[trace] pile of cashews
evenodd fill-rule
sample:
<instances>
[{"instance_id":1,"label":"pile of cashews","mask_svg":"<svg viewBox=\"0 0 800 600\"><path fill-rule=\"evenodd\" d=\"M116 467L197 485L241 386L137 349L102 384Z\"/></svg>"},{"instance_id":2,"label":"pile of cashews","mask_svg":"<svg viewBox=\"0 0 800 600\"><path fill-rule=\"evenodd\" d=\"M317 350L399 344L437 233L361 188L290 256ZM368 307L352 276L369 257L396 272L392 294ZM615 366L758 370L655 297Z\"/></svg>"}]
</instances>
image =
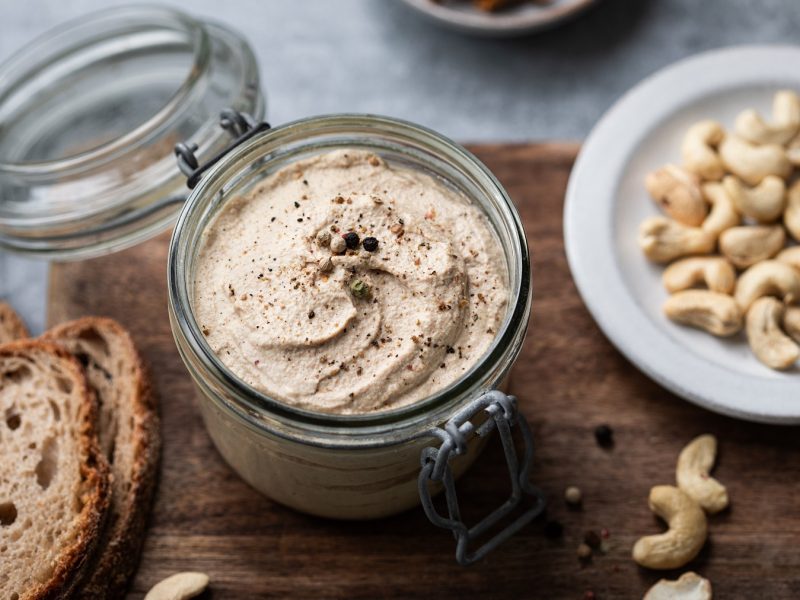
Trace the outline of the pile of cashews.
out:
<instances>
[{"instance_id":1,"label":"pile of cashews","mask_svg":"<svg viewBox=\"0 0 800 600\"><path fill-rule=\"evenodd\" d=\"M666 215L649 218L640 225L639 244L648 260L668 265L663 274L663 282L670 295L662 308L669 319L723 337L735 335L744 327L752 351L761 362L773 369L788 369L800 356L800 246L786 245L800 240L800 179L792 181L796 167L800 167L800 97L794 91L779 91L774 98L772 122L766 122L757 111L748 108L737 116L733 132L726 132L720 123L707 119L691 126L682 143L683 166L667 165L647 176L644 186Z\"/></svg>"},{"instance_id":2,"label":"pile of cashews","mask_svg":"<svg viewBox=\"0 0 800 600\"><path fill-rule=\"evenodd\" d=\"M691 441L679 454L676 469L676 485L659 485L652 488L649 497L649 508L668 524L668 530L663 533L640 538L635 544L632 551L633 559L643 567L662 570L681 568L695 558L706 542L708 530L706 514L716 514L728 506L729 499L726 487L709 475L715 463L717 450L717 440L713 435L703 434Z\"/></svg>"}]
</instances>

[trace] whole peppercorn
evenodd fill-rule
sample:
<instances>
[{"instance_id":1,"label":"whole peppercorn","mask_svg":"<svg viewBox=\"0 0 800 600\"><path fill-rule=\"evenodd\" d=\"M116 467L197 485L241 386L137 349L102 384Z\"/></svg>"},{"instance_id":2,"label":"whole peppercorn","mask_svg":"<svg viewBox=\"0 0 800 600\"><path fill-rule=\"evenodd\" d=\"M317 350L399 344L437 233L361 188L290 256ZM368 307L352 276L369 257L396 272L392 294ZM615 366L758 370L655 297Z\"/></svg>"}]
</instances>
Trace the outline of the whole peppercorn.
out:
<instances>
[{"instance_id":1,"label":"whole peppercorn","mask_svg":"<svg viewBox=\"0 0 800 600\"><path fill-rule=\"evenodd\" d=\"M371 252L375 252L378 247L378 240L374 237L365 237L362 243L364 250Z\"/></svg>"},{"instance_id":2,"label":"whole peppercorn","mask_svg":"<svg viewBox=\"0 0 800 600\"><path fill-rule=\"evenodd\" d=\"M344 240L348 249L354 250L358 247L360 239L357 233L353 232L347 232L343 237Z\"/></svg>"},{"instance_id":3,"label":"whole peppercorn","mask_svg":"<svg viewBox=\"0 0 800 600\"><path fill-rule=\"evenodd\" d=\"M350 290L353 295L357 298L365 298L369 296L370 292L369 285L360 279L354 279L350 284Z\"/></svg>"},{"instance_id":4,"label":"whole peppercorn","mask_svg":"<svg viewBox=\"0 0 800 600\"><path fill-rule=\"evenodd\" d=\"M339 236L334 236L330 241L330 248L333 253L337 254L341 254L347 249L347 245L343 237Z\"/></svg>"},{"instance_id":5,"label":"whole peppercorn","mask_svg":"<svg viewBox=\"0 0 800 600\"><path fill-rule=\"evenodd\" d=\"M565 501L571 506L576 507L580 505L582 501L582 493L580 489L576 486L568 486L565 491Z\"/></svg>"},{"instance_id":6,"label":"whole peppercorn","mask_svg":"<svg viewBox=\"0 0 800 600\"><path fill-rule=\"evenodd\" d=\"M614 443L612 428L606 424L603 424L596 427L594 431L594 434L597 444L602 447L607 448L612 447Z\"/></svg>"},{"instance_id":7,"label":"whole peppercorn","mask_svg":"<svg viewBox=\"0 0 800 600\"><path fill-rule=\"evenodd\" d=\"M322 230L317 233L316 238L317 244L321 247L326 247L330 246L331 240L331 233L326 230Z\"/></svg>"},{"instance_id":8,"label":"whole peppercorn","mask_svg":"<svg viewBox=\"0 0 800 600\"><path fill-rule=\"evenodd\" d=\"M555 539L561 537L564 529L562 524L558 521L554 520L550 520L545 523L544 530L544 536L550 539Z\"/></svg>"}]
</instances>

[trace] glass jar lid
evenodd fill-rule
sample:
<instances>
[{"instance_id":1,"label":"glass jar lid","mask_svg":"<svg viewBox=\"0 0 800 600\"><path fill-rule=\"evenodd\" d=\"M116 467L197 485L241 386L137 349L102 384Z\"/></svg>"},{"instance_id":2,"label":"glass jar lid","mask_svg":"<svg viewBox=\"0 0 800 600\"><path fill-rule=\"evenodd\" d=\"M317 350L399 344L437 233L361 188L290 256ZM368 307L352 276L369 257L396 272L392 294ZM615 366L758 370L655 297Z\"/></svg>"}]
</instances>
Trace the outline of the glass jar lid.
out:
<instances>
[{"instance_id":1,"label":"glass jar lid","mask_svg":"<svg viewBox=\"0 0 800 600\"><path fill-rule=\"evenodd\" d=\"M187 194L186 180L177 167L173 150L178 141L197 146L196 156L201 163L227 147L231 136L218 126L220 112L226 107L262 118L264 109L256 60L247 42L238 34L215 23L200 21L170 8L128 7L102 11L63 25L29 44L0 66L0 247L52 258L83 258L116 250L138 243L171 225Z\"/></svg>"}]
</instances>

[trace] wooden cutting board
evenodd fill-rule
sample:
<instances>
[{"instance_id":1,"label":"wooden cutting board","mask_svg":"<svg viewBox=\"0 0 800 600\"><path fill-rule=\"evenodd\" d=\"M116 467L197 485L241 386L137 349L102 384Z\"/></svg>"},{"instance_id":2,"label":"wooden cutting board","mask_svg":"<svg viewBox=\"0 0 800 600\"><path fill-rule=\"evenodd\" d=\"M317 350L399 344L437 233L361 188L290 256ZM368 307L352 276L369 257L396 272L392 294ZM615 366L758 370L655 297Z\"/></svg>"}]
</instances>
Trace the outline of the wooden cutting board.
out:
<instances>
[{"instance_id":1,"label":"wooden cutting board","mask_svg":"<svg viewBox=\"0 0 800 600\"><path fill-rule=\"evenodd\" d=\"M707 412L677 398L642 375L610 345L589 316L571 280L563 248L562 209L564 190L578 146L566 144L473 146L475 152L502 181L520 210L532 249L535 297L529 337L514 372L512 387L534 432L538 449L532 476L550 497L549 516L565 524L564 538L553 541L542 536L542 521L532 524L479 565L467 569L455 565L453 536L430 525L420 509L381 521L364 523L334 522L299 514L274 503L249 488L223 462L211 444L193 404L193 389L172 342L166 311L165 271L168 237L164 235L138 247L100 259L52 266L49 320L53 323L87 314L111 315L129 327L152 367L161 401L164 445L161 479L141 563L129 598L140 598L157 581L177 571L196 570L210 574L214 598L446 598L487 597L580 599L591 589L598 599L637 598L662 574L639 569L630 558L630 548L640 535L658 532L662 526L646 506L650 486L673 483L676 454L693 436L707 431L719 436L721 454L716 476L727 485L733 502L730 510L710 520L710 541L690 567L711 579L718 598L800 598L800 430L744 423ZM508 491L500 447L494 441L459 486L460 497L472 515L491 510ZM610 531L610 550L582 567L575 552L586 530ZM611 424L617 444L609 451L596 446L592 431L600 423ZM585 496L583 510L568 510L562 498L567 485L579 485Z\"/></svg>"}]
</instances>

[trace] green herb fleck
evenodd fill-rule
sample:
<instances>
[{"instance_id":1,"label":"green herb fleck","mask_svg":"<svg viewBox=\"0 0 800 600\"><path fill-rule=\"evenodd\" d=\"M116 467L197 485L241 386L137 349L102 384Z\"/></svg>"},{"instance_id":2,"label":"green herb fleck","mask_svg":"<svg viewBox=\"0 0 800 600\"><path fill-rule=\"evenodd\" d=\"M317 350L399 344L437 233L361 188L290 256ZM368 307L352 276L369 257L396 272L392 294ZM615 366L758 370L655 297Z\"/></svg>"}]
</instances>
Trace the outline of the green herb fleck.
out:
<instances>
[{"instance_id":1,"label":"green herb fleck","mask_svg":"<svg viewBox=\"0 0 800 600\"><path fill-rule=\"evenodd\" d=\"M350 290L353 295L357 298L367 298L370 293L370 289L369 285L360 279L356 279L350 282Z\"/></svg>"}]
</instances>

